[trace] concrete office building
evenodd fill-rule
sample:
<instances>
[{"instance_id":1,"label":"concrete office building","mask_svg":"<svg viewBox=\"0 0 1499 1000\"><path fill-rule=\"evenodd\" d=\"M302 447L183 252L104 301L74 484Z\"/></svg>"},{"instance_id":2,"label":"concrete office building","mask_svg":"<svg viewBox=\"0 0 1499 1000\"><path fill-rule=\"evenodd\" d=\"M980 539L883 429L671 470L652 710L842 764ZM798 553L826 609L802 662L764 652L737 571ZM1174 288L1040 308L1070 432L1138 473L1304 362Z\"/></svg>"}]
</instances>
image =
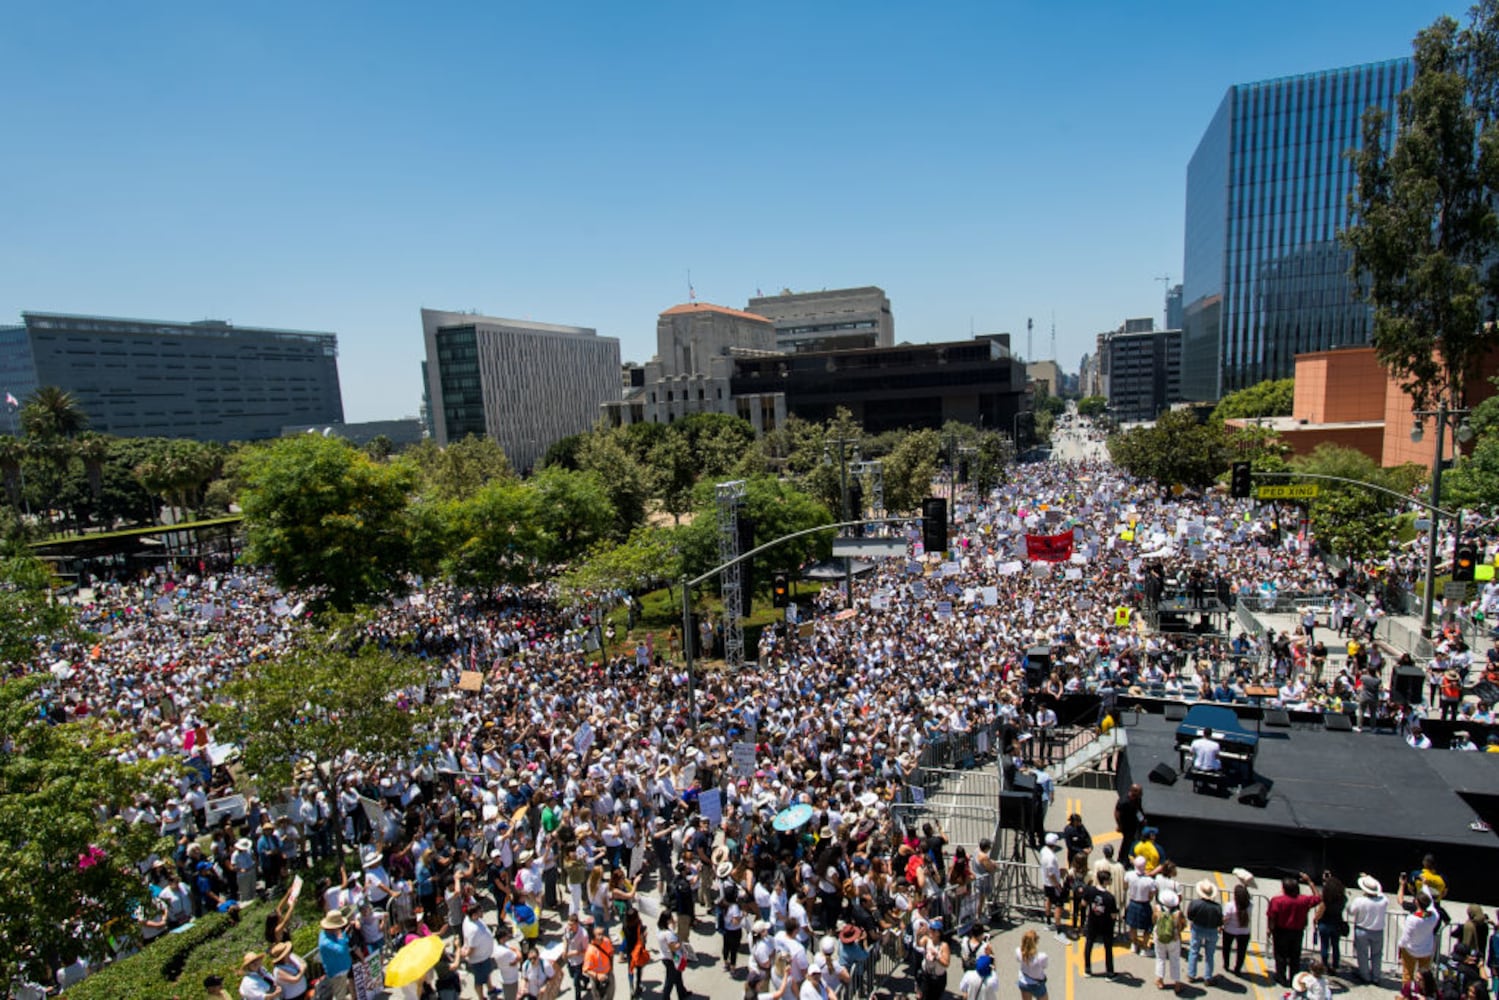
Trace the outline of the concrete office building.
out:
<instances>
[{"instance_id":1,"label":"concrete office building","mask_svg":"<svg viewBox=\"0 0 1499 1000\"><path fill-rule=\"evenodd\" d=\"M122 436L159 436L223 442L275 438L287 424L338 423L343 419L337 364L337 339L335 334L236 326L224 321L181 322L26 312L21 326L0 328L0 390L21 399L40 386L56 386L73 394L96 432Z\"/></svg>"},{"instance_id":2,"label":"concrete office building","mask_svg":"<svg viewBox=\"0 0 1499 1000\"><path fill-rule=\"evenodd\" d=\"M614 426L646 422L669 424L692 413L720 413L741 416L761 434L780 425L786 417L785 397L780 391L752 391L736 395L731 386L735 357L782 356L775 348L775 328L764 316L707 303L689 302L669 308L657 317L657 354L637 371L622 373L631 382L621 399L603 404L604 419Z\"/></svg>"},{"instance_id":3,"label":"concrete office building","mask_svg":"<svg viewBox=\"0 0 1499 1000\"><path fill-rule=\"evenodd\" d=\"M775 348L789 352L813 351L894 346L894 326L890 302L884 291L877 286L796 293L787 290L778 295L756 297L749 300L747 312L767 318L775 325Z\"/></svg>"},{"instance_id":4,"label":"concrete office building","mask_svg":"<svg viewBox=\"0 0 1499 1000\"><path fill-rule=\"evenodd\" d=\"M421 310L425 348L426 406L436 444L442 446L472 434L490 436L501 445L515 470L531 470L554 441L592 428L602 403L620 397L620 352L618 339L599 337L593 329L425 309Z\"/></svg>"},{"instance_id":5,"label":"concrete office building","mask_svg":"<svg viewBox=\"0 0 1499 1000\"><path fill-rule=\"evenodd\" d=\"M1394 140L1396 97L1412 83L1414 69L1406 58L1229 87L1189 163L1187 175L1182 303L1184 399L1208 402L1262 380L1292 377L1296 354L1368 342L1372 332L1371 309L1355 299L1348 273L1351 260L1336 238L1347 221L1346 198L1356 184L1356 171L1344 153L1361 145L1361 118L1371 105L1391 112L1387 140Z\"/></svg>"}]
</instances>

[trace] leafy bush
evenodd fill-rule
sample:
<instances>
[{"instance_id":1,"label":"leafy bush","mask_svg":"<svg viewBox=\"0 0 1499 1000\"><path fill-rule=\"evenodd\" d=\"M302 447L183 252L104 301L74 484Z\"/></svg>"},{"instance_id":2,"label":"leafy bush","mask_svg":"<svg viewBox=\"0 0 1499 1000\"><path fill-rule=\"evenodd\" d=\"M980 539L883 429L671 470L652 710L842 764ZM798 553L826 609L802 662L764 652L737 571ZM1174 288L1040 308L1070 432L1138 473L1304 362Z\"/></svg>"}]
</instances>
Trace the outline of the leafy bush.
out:
<instances>
[{"instance_id":1,"label":"leafy bush","mask_svg":"<svg viewBox=\"0 0 1499 1000\"><path fill-rule=\"evenodd\" d=\"M229 917L217 912L200 918L184 931L164 936L134 955L110 964L67 991L71 1000L158 1000L171 995L170 984L179 978L186 964L195 951L226 934L233 925Z\"/></svg>"}]
</instances>

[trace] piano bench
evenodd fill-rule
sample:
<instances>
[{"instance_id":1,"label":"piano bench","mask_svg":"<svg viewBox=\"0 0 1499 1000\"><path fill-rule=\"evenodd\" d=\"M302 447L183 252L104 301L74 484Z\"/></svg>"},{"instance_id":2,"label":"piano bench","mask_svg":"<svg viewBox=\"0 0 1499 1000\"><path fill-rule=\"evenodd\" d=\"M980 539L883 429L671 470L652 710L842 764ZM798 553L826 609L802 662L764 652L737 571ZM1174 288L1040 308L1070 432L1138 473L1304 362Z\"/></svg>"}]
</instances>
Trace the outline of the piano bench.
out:
<instances>
[{"instance_id":1,"label":"piano bench","mask_svg":"<svg viewBox=\"0 0 1499 1000\"><path fill-rule=\"evenodd\" d=\"M1205 771L1190 769L1182 776L1192 782L1194 792L1201 792L1201 786L1206 785L1211 786L1214 791L1220 794L1225 794L1238 784L1229 771L1221 769L1216 771Z\"/></svg>"}]
</instances>

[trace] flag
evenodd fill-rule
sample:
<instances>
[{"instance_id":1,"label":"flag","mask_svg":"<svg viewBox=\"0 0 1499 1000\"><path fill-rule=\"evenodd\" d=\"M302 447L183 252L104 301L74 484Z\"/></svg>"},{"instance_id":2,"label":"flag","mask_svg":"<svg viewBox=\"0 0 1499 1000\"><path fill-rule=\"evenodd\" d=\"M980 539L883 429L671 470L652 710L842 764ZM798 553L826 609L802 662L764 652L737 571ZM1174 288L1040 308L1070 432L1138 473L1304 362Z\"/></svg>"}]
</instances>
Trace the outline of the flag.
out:
<instances>
[{"instance_id":1,"label":"flag","mask_svg":"<svg viewBox=\"0 0 1499 1000\"><path fill-rule=\"evenodd\" d=\"M13 394L8 391L5 394L5 402L7 406L15 409L19 408L21 404Z\"/></svg>"},{"instance_id":2,"label":"flag","mask_svg":"<svg viewBox=\"0 0 1499 1000\"><path fill-rule=\"evenodd\" d=\"M1074 533L1069 531L1053 535L1043 535L1025 534L1027 556L1031 561L1052 562L1062 562L1070 559L1073 551Z\"/></svg>"}]
</instances>

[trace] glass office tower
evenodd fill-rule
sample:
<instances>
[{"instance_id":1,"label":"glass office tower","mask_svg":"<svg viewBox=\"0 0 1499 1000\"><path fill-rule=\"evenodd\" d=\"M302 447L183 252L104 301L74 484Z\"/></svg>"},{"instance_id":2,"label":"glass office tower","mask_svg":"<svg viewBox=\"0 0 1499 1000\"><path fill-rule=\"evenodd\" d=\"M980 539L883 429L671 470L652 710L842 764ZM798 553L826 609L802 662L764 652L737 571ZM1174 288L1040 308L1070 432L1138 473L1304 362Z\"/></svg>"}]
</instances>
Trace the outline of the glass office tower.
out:
<instances>
[{"instance_id":1,"label":"glass office tower","mask_svg":"<svg viewBox=\"0 0 1499 1000\"><path fill-rule=\"evenodd\" d=\"M1357 183L1353 164L1344 153L1360 146L1362 113L1372 105L1390 112L1389 136L1393 139L1396 96L1409 86L1415 68L1407 58L1229 87L1188 165L1184 243L1182 396L1206 402L1265 379L1291 377L1296 353L1369 342L1371 309L1354 298L1347 255L1336 236L1347 223L1347 197Z\"/></svg>"}]
</instances>

